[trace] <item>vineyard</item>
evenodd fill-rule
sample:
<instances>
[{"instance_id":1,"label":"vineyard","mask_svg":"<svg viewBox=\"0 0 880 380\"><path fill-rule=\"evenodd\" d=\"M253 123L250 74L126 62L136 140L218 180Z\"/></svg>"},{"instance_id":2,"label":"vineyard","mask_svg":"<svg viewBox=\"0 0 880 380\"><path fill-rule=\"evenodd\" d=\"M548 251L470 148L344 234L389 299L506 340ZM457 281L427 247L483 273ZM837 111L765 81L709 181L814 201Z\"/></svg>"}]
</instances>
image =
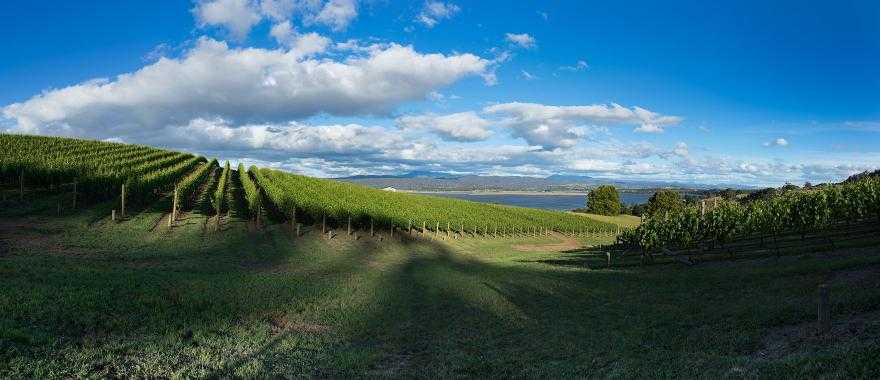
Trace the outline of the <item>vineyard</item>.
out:
<instances>
[{"instance_id":1,"label":"vineyard","mask_svg":"<svg viewBox=\"0 0 880 380\"><path fill-rule=\"evenodd\" d=\"M463 236L544 235L554 232L573 234L595 233L614 234L618 232L615 225L561 212L507 206L483 204L469 201L379 190L348 183L307 177L274 170L251 167L246 172L240 163L235 176L228 161L221 169L216 160L143 146L52 137L0 135L0 148L7 152L0 159L0 178L7 184L17 184L23 198L26 189L44 188L57 192L68 192L82 204L88 202L115 201L124 215L125 209L142 208L160 199L171 199L169 226L177 219L178 212L195 207L197 193L211 181L206 205L217 215L229 208L227 200L231 188L241 189L243 202L241 212L259 225L264 222L285 222L293 226L305 223L320 225L323 233L329 228L360 229L415 232ZM232 179L239 181L231 186Z\"/></svg>"},{"instance_id":2,"label":"vineyard","mask_svg":"<svg viewBox=\"0 0 880 380\"><path fill-rule=\"evenodd\" d=\"M715 248L727 248L732 253L747 243L779 252L780 243L796 240L804 241L808 238L826 243L833 249L835 242L875 233L880 220L880 178L868 177L858 181L826 186L815 189L787 193L768 199L758 200L745 205L735 201L725 200L717 201L709 207L704 204L690 206L646 218L638 228L624 231L617 239L619 247L638 248L646 260L651 260L654 253L675 250L685 253L706 251Z\"/></svg>"},{"instance_id":3,"label":"vineyard","mask_svg":"<svg viewBox=\"0 0 880 380\"><path fill-rule=\"evenodd\" d=\"M278 212L291 218L304 217L315 221L328 219L339 225L351 223L358 226L374 225L386 229L399 229L409 231L414 229L444 233L493 235L519 233L545 233L550 231L573 233L611 231L612 225L564 213L535 209L496 205L489 205L461 200L379 190L358 185L291 174L269 169L259 169L252 167L250 172Z\"/></svg>"}]
</instances>

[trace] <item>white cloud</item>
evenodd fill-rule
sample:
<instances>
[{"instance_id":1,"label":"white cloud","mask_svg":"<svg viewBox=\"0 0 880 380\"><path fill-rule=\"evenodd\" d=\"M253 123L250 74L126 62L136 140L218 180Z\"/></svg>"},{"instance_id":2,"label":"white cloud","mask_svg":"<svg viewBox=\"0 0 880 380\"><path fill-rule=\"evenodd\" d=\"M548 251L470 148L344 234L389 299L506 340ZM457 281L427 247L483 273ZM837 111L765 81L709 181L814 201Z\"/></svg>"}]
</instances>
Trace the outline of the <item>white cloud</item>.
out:
<instances>
[{"instance_id":1,"label":"white cloud","mask_svg":"<svg viewBox=\"0 0 880 380\"><path fill-rule=\"evenodd\" d=\"M521 77L526 80L531 80L538 79L538 77L524 70L521 70Z\"/></svg>"},{"instance_id":2,"label":"white cloud","mask_svg":"<svg viewBox=\"0 0 880 380\"><path fill-rule=\"evenodd\" d=\"M406 101L424 99L429 93L468 76L485 74L491 62L470 54L420 54L411 47L393 44L362 57L350 58L343 61L304 59L295 51L252 48L235 49L215 40L203 39L180 59L164 58L135 72L121 75L112 80L96 80L42 93L26 101L2 107L4 117L15 120L17 131L50 133L63 129L98 138L111 137L121 132L137 132L175 124L183 124L197 118L210 119L219 117L233 124L287 121L301 119L321 113L336 115L384 114Z\"/></svg>"},{"instance_id":3,"label":"white cloud","mask_svg":"<svg viewBox=\"0 0 880 380\"><path fill-rule=\"evenodd\" d=\"M536 46L536 42L535 38L526 33L519 34L507 33L505 39L510 42L522 48L532 48Z\"/></svg>"},{"instance_id":4,"label":"white cloud","mask_svg":"<svg viewBox=\"0 0 880 380\"><path fill-rule=\"evenodd\" d=\"M558 69L565 71L570 71L574 72L588 70L589 66L587 62L583 60L578 60L576 64L571 66L562 66Z\"/></svg>"},{"instance_id":5,"label":"white cloud","mask_svg":"<svg viewBox=\"0 0 880 380\"><path fill-rule=\"evenodd\" d=\"M433 132L445 140L465 142L487 140L493 133L488 129L491 124L489 121L482 118L473 112L462 112L446 115L411 115L400 117L396 121L399 125L405 129L426 130Z\"/></svg>"},{"instance_id":6,"label":"white cloud","mask_svg":"<svg viewBox=\"0 0 880 380\"><path fill-rule=\"evenodd\" d=\"M681 118L676 116L664 116L639 107L627 108L617 104L605 105L567 106L553 106L540 104L515 102L493 105L485 108L484 112L491 114L499 114L507 117L501 124L513 128L515 137L521 137L531 144L542 146L546 149L573 147L586 133L583 126L593 123L604 124L638 124L636 131L645 132L662 131L663 127L681 122Z\"/></svg>"},{"instance_id":7,"label":"white cloud","mask_svg":"<svg viewBox=\"0 0 880 380\"><path fill-rule=\"evenodd\" d=\"M767 142L766 141L763 145L766 147L778 146L779 147L785 147L789 145L789 143L786 139L782 138L777 138L771 141Z\"/></svg>"},{"instance_id":8,"label":"white cloud","mask_svg":"<svg viewBox=\"0 0 880 380\"><path fill-rule=\"evenodd\" d=\"M270 31L270 35L280 44L290 48L290 53L294 54L298 57L306 57L325 52L332 42L330 39L313 32L304 34L300 34L295 30L290 21L284 21L273 26Z\"/></svg>"},{"instance_id":9,"label":"white cloud","mask_svg":"<svg viewBox=\"0 0 880 380\"><path fill-rule=\"evenodd\" d=\"M415 20L429 28L433 27L442 20L451 18L460 11L460 7L452 3L445 3L441 1L426 1L420 13L417 15Z\"/></svg>"},{"instance_id":10,"label":"white cloud","mask_svg":"<svg viewBox=\"0 0 880 380\"><path fill-rule=\"evenodd\" d=\"M316 23L326 25L335 31L345 30L358 14L357 9L357 0L329 0L323 7L320 12L315 15L306 17L306 22L311 23Z\"/></svg>"},{"instance_id":11,"label":"white cloud","mask_svg":"<svg viewBox=\"0 0 880 380\"><path fill-rule=\"evenodd\" d=\"M199 2L193 10L198 24L203 27L208 26L221 26L227 29L232 37L240 41L245 39L249 33L252 27L260 22L261 16L254 2L247 0L212 0Z\"/></svg>"},{"instance_id":12,"label":"white cloud","mask_svg":"<svg viewBox=\"0 0 880 380\"><path fill-rule=\"evenodd\" d=\"M677 156L685 158L689 156L689 150L687 144L683 142L679 142L673 150L673 154Z\"/></svg>"},{"instance_id":13,"label":"white cloud","mask_svg":"<svg viewBox=\"0 0 880 380\"><path fill-rule=\"evenodd\" d=\"M296 9L303 6L294 0L261 0L259 5L261 13L272 20L280 22L288 20Z\"/></svg>"},{"instance_id":14,"label":"white cloud","mask_svg":"<svg viewBox=\"0 0 880 380\"><path fill-rule=\"evenodd\" d=\"M294 122L283 124L251 124L240 126L233 126L221 119L210 120L197 118L182 126L168 126L163 135L156 135L161 139L158 143L202 149L241 150L273 150L288 155L321 156L331 154L381 154L386 150L398 147L405 142L400 135L381 127L366 127L358 124L336 125L310 125Z\"/></svg>"}]
</instances>

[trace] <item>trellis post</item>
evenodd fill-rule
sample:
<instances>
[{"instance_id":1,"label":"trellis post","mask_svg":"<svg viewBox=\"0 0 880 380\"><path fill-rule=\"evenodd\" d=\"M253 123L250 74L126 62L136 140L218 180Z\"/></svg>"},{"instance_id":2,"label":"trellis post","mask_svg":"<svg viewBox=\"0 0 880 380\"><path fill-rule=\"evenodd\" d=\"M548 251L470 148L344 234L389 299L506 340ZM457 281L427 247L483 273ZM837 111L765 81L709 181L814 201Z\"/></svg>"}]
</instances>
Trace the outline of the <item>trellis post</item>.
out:
<instances>
[{"instance_id":1,"label":"trellis post","mask_svg":"<svg viewBox=\"0 0 880 380\"><path fill-rule=\"evenodd\" d=\"M77 192L77 180L74 180L73 185L73 202L72 209L76 210Z\"/></svg>"},{"instance_id":2,"label":"trellis post","mask_svg":"<svg viewBox=\"0 0 880 380\"><path fill-rule=\"evenodd\" d=\"M326 214L322 214L322 234L326 234Z\"/></svg>"},{"instance_id":3,"label":"trellis post","mask_svg":"<svg viewBox=\"0 0 880 380\"><path fill-rule=\"evenodd\" d=\"M176 219L177 204L178 194L178 188L175 184L175 186L172 197L172 209L170 215L169 214L168 226L171 227L173 226L173 223Z\"/></svg>"},{"instance_id":4,"label":"trellis post","mask_svg":"<svg viewBox=\"0 0 880 380\"><path fill-rule=\"evenodd\" d=\"M347 224L347 235L349 235L349 237L352 233L351 222L351 217L349 214Z\"/></svg>"},{"instance_id":5,"label":"trellis post","mask_svg":"<svg viewBox=\"0 0 880 380\"><path fill-rule=\"evenodd\" d=\"M374 222L372 218L370 220L370 235L371 237L374 236Z\"/></svg>"}]
</instances>

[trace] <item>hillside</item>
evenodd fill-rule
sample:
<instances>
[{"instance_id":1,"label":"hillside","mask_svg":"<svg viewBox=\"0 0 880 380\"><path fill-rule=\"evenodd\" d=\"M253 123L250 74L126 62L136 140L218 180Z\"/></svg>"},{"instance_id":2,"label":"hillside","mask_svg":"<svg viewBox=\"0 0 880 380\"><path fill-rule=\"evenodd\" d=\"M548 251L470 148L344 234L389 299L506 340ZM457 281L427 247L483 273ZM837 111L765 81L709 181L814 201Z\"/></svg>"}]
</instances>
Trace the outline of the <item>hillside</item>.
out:
<instances>
[{"instance_id":1,"label":"hillside","mask_svg":"<svg viewBox=\"0 0 880 380\"><path fill-rule=\"evenodd\" d=\"M1 136L0 174L0 378L289 378L293 377L368 378L504 377L529 378L636 377L686 378L709 377L876 378L880 373L880 260L874 249L880 242L877 233L866 233L830 249L812 240L789 239L783 255L711 256L695 265L639 265L636 254L617 251L618 223L633 227L637 221L626 217L604 218L500 206L389 192L264 169L226 166L218 161L145 147L75 140ZM827 284L831 302L829 330L816 329L817 286ZM123 216L121 185L129 190Z\"/></svg>"},{"instance_id":2,"label":"hillside","mask_svg":"<svg viewBox=\"0 0 880 380\"><path fill-rule=\"evenodd\" d=\"M613 225L595 220L579 218L560 212L476 203L469 201L382 191L354 184L294 175L273 170L252 167L246 172L239 172L234 176L247 194L242 195L249 200L241 206L256 219L266 216L270 221L295 223L305 221L335 226L379 228L450 234L475 234L546 233L550 231L582 232L614 229ZM176 187L183 209L189 206L187 198L218 165L217 161L208 162L205 158L146 147L102 142L37 136L0 135L0 148L7 152L0 160L0 178L7 183L17 182L24 187L40 187L69 192L81 201L118 199L120 214L124 214L124 203L128 202L129 210L141 208L155 201L172 197ZM214 207L216 214L226 210L222 207Z\"/></svg>"}]
</instances>

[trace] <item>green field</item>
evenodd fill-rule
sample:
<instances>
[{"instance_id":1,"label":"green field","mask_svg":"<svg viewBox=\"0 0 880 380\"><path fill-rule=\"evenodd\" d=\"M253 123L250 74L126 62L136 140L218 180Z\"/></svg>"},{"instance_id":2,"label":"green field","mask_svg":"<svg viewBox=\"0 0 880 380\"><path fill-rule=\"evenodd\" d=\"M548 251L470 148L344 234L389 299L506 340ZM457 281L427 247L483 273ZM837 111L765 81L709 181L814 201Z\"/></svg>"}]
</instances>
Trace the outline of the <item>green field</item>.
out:
<instances>
[{"instance_id":1,"label":"green field","mask_svg":"<svg viewBox=\"0 0 880 380\"><path fill-rule=\"evenodd\" d=\"M160 222L166 211L147 208L116 224L107 219L112 201L57 215L58 194L35 192L19 203L14 189L5 190L0 225L0 378L136 377L522 377L545 378L596 377L703 377L876 378L880 373L880 258L873 249L853 249L769 259L711 263L690 267L668 265L605 269L579 251L560 252L565 244L584 246L611 241L594 238L577 240L559 235L525 238L413 240L338 237L328 241L310 229L297 239L284 224L249 229L246 217L224 217L218 233L209 229L212 212L185 212L173 229ZM815 335L816 286L831 284L833 329L828 335ZM204 186L196 204L210 203L213 188ZM233 196L229 207L237 209L242 201Z\"/></svg>"},{"instance_id":2,"label":"green field","mask_svg":"<svg viewBox=\"0 0 880 380\"><path fill-rule=\"evenodd\" d=\"M711 377L877 378L880 372L880 260L875 223L827 218L836 222L802 234L781 232L768 247L762 237L748 235L691 253L686 263L671 255L646 262L639 251L620 242L623 236L648 236L645 231L680 231L658 237L682 239L684 227L668 217L644 227L637 218L554 212L388 192L263 169L232 168L201 157L145 147L78 140L0 135L0 222L0 378L286 378L293 377L428 378L475 377L577 378L584 377L649 378ZM818 285L830 286L832 328L819 334L816 326ZM732 209L724 205L697 220L709 227ZM123 184L126 190L126 214L121 213Z\"/></svg>"}]
</instances>

